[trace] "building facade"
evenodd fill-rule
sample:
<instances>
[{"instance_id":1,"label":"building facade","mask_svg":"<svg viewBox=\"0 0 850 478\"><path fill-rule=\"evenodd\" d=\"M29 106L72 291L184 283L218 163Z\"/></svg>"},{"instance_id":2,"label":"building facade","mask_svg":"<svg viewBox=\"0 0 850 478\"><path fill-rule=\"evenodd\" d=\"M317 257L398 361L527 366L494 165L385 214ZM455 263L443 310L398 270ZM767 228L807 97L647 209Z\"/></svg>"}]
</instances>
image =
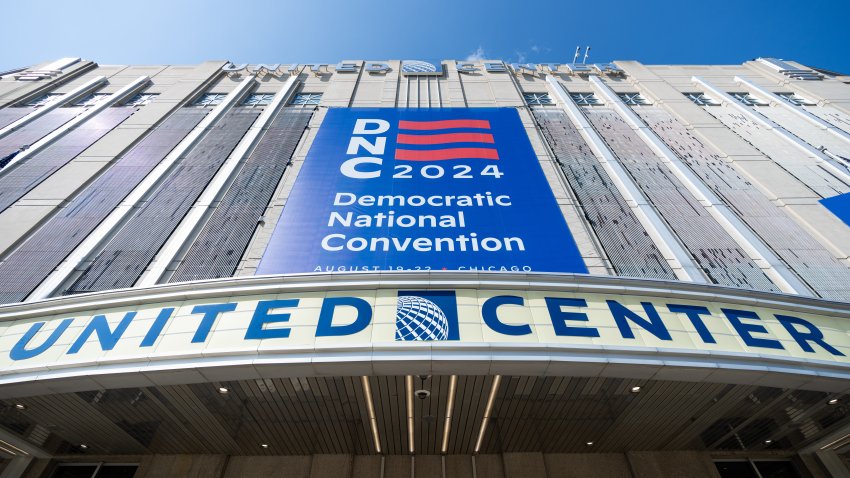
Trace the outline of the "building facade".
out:
<instances>
[{"instance_id":1,"label":"building facade","mask_svg":"<svg viewBox=\"0 0 850 478\"><path fill-rule=\"evenodd\" d=\"M809 477L850 475L850 78L782 59L761 58L738 65L644 65L637 62L510 64L499 61L341 61L336 64L235 64L224 60L177 66L125 66L67 58L0 75L0 318L0 476L53 477L265 476L306 477Z\"/></svg>"}]
</instances>

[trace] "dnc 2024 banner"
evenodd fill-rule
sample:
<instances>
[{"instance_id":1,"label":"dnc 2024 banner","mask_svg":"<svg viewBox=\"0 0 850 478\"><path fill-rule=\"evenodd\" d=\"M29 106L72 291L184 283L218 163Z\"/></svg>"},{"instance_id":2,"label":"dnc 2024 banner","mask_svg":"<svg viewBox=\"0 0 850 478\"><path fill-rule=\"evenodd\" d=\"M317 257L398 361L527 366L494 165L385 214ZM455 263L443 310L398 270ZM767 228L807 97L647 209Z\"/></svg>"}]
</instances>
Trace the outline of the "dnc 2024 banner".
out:
<instances>
[{"instance_id":1,"label":"dnc 2024 banner","mask_svg":"<svg viewBox=\"0 0 850 478\"><path fill-rule=\"evenodd\" d=\"M258 274L370 270L495 270L587 273L586 268L532 148L517 111L512 108L457 108L426 110L383 108L330 108L306 158L259 267Z\"/></svg>"}]
</instances>

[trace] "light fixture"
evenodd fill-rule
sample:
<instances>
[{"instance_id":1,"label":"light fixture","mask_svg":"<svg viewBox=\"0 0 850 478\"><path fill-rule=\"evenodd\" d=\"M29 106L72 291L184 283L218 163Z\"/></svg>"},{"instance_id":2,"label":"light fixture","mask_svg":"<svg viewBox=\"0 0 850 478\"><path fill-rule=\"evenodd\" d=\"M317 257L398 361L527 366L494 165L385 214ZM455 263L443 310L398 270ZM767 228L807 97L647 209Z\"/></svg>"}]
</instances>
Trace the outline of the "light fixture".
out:
<instances>
[{"instance_id":1,"label":"light fixture","mask_svg":"<svg viewBox=\"0 0 850 478\"><path fill-rule=\"evenodd\" d=\"M268 449L269 447L269 445L265 443L262 443L260 446L265 449Z\"/></svg>"},{"instance_id":2,"label":"light fixture","mask_svg":"<svg viewBox=\"0 0 850 478\"><path fill-rule=\"evenodd\" d=\"M381 454L381 447L378 432L377 422L373 399L372 398L371 388L368 376L361 376L361 382L366 402L367 410L375 447L377 453Z\"/></svg>"},{"instance_id":3,"label":"light fixture","mask_svg":"<svg viewBox=\"0 0 850 478\"><path fill-rule=\"evenodd\" d=\"M764 444L768 445L772 443L774 441L770 439L766 439L765 441L764 439Z\"/></svg>"},{"instance_id":4,"label":"light fixture","mask_svg":"<svg viewBox=\"0 0 850 478\"><path fill-rule=\"evenodd\" d=\"M26 405L20 403L16 403L18 404L15 404L15 408L19 410L24 410L27 408Z\"/></svg>"},{"instance_id":5,"label":"light fixture","mask_svg":"<svg viewBox=\"0 0 850 478\"><path fill-rule=\"evenodd\" d=\"M481 425L474 450L476 454L480 451L483 441L487 426L494 403L501 379L501 375L495 375L492 384L482 420Z\"/></svg>"},{"instance_id":6,"label":"light fixture","mask_svg":"<svg viewBox=\"0 0 850 478\"><path fill-rule=\"evenodd\" d=\"M222 387L218 387L218 392L223 395L229 393L229 389L226 387L220 386Z\"/></svg>"},{"instance_id":7,"label":"light fixture","mask_svg":"<svg viewBox=\"0 0 850 478\"><path fill-rule=\"evenodd\" d=\"M85 444L80 444L79 447L80 449L85 450L89 447Z\"/></svg>"},{"instance_id":8,"label":"light fixture","mask_svg":"<svg viewBox=\"0 0 850 478\"><path fill-rule=\"evenodd\" d=\"M586 446L593 446L594 444L594 442L592 441L588 441L587 443L586 441Z\"/></svg>"},{"instance_id":9,"label":"light fixture","mask_svg":"<svg viewBox=\"0 0 850 478\"><path fill-rule=\"evenodd\" d=\"M838 403L840 401L836 398L831 398L827 403L830 405L834 405Z\"/></svg>"},{"instance_id":10,"label":"light fixture","mask_svg":"<svg viewBox=\"0 0 850 478\"><path fill-rule=\"evenodd\" d=\"M448 448L448 444L451 426L451 421L452 417L458 376L453 374L450 379L447 405L446 410L446 416L444 424L441 452L446 455Z\"/></svg>"},{"instance_id":11,"label":"light fixture","mask_svg":"<svg viewBox=\"0 0 850 478\"><path fill-rule=\"evenodd\" d=\"M638 393L640 392L642 387L640 386L634 386L629 390L633 393Z\"/></svg>"},{"instance_id":12,"label":"light fixture","mask_svg":"<svg viewBox=\"0 0 850 478\"><path fill-rule=\"evenodd\" d=\"M408 374L405 378L406 396L407 420L408 442L408 448L411 455L415 453L414 415L413 390L413 376Z\"/></svg>"}]
</instances>

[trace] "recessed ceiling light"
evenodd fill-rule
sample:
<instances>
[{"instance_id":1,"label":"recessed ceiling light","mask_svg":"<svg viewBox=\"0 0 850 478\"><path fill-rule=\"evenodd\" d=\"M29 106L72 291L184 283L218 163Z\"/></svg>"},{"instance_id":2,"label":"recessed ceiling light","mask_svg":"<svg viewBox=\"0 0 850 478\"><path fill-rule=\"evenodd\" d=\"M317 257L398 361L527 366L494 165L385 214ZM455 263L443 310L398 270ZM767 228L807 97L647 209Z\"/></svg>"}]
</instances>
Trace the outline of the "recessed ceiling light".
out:
<instances>
[{"instance_id":1,"label":"recessed ceiling light","mask_svg":"<svg viewBox=\"0 0 850 478\"><path fill-rule=\"evenodd\" d=\"M218 388L218 392L221 394L227 394L229 391L230 390L226 387L222 387L224 386Z\"/></svg>"},{"instance_id":2,"label":"recessed ceiling light","mask_svg":"<svg viewBox=\"0 0 850 478\"><path fill-rule=\"evenodd\" d=\"M639 393L641 390L641 386L634 386L631 388L631 392L634 393Z\"/></svg>"},{"instance_id":3,"label":"recessed ceiling light","mask_svg":"<svg viewBox=\"0 0 850 478\"><path fill-rule=\"evenodd\" d=\"M836 398L832 398L834 399L830 399L827 403L830 405L834 405L838 403L840 401Z\"/></svg>"},{"instance_id":4,"label":"recessed ceiling light","mask_svg":"<svg viewBox=\"0 0 850 478\"><path fill-rule=\"evenodd\" d=\"M265 443L264 443L260 445L262 446L261 447L265 449L269 448L269 445Z\"/></svg>"},{"instance_id":5,"label":"recessed ceiling light","mask_svg":"<svg viewBox=\"0 0 850 478\"><path fill-rule=\"evenodd\" d=\"M81 444L80 443L79 448L84 450L88 448L89 447L85 444Z\"/></svg>"},{"instance_id":6,"label":"recessed ceiling light","mask_svg":"<svg viewBox=\"0 0 850 478\"><path fill-rule=\"evenodd\" d=\"M26 405L19 403L17 404L15 404L15 408L19 410L24 410L27 408Z\"/></svg>"},{"instance_id":7,"label":"recessed ceiling light","mask_svg":"<svg viewBox=\"0 0 850 478\"><path fill-rule=\"evenodd\" d=\"M773 442L771 439L766 439L768 440L764 440L764 443L769 445L770 444Z\"/></svg>"},{"instance_id":8,"label":"recessed ceiling light","mask_svg":"<svg viewBox=\"0 0 850 478\"><path fill-rule=\"evenodd\" d=\"M593 441L589 441L587 442L586 443L587 446L591 446L595 443Z\"/></svg>"}]
</instances>

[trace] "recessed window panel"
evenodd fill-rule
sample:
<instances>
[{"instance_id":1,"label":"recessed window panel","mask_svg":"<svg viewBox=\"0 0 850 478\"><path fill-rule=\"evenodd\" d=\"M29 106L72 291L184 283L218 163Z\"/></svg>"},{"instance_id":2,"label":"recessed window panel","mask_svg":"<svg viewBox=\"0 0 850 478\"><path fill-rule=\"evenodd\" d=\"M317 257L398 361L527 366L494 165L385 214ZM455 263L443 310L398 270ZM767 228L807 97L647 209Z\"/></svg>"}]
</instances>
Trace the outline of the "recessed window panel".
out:
<instances>
[{"instance_id":1,"label":"recessed window panel","mask_svg":"<svg viewBox=\"0 0 850 478\"><path fill-rule=\"evenodd\" d=\"M102 93L94 93L83 97L72 103L70 106L77 107L88 107L93 106L106 99L110 95Z\"/></svg>"},{"instance_id":2,"label":"recessed window panel","mask_svg":"<svg viewBox=\"0 0 850 478\"><path fill-rule=\"evenodd\" d=\"M649 105L650 104L648 100L638 93L618 93L618 95L625 104L631 106Z\"/></svg>"},{"instance_id":3,"label":"recessed window panel","mask_svg":"<svg viewBox=\"0 0 850 478\"><path fill-rule=\"evenodd\" d=\"M548 93L524 93L523 96L526 103L531 106L549 105L553 105L555 104Z\"/></svg>"},{"instance_id":4,"label":"recessed window panel","mask_svg":"<svg viewBox=\"0 0 850 478\"><path fill-rule=\"evenodd\" d=\"M275 94L258 93L247 95L247 97L243 102L243 106L265 106L271 104Z\"/></svg>"},{"instance_id":5,"label":"recessed window panel","mask_svg":"<svg viewBox=\"0 0 850 478\"><path fill-rule=\"evenodd\" d=\"M594 93L570 93L571 98L574 100L577 105L582 106L595 106L603 104L595 95Z\"/></svg>"},{"instance_id":6,"label":"recessed window panel","mask_svg":"<svg viewBox=\"0 0 850 478\"><path fill-rule=\"evenodd\" d=\"M817 104L812 101L805 98L799 96L794 93L780 92L776 93L779 97L792 104L796 106L813 106Z\"/></svg>"},{"instance_id":7,"label":"recessed window panel","mask_svg":"<svg viewBox=\"0 0 850 478\"><path fill-rule=\"evenodd\" d=\"M127 106L141 106L149 104L158 95L154 93L139 93L129 99L125 104Z\"/></svg>"},{"instance_id":8,"label":"recessed window panel","mask_svg":"<svg viewBox=\"0 0 850 478\"><path fill-rule=\"evenodd\" d=\"M713 99L700 92L694 93L685 93L685 96L696 104L700 106L719 106L720 103Z\"/></svg>"},{"instance_id":9,"label":"recessed window panel","mask_svg":"<svg viewBox=\"0 0 850 478\"><path fill-rule=\"evenodd\" d=\"M208 107L209 106L216 106L222 103L228 94L222 93L205 93L195 100L192 104L194 106Z\"/></svg>"},{"instance_id":10,"label":"recessed window panel","mask_svg":"<svg viewBox=\"0 0 850 478\"><path fill-rule=\"evenodd\" d=\"M299 93L294 96L291 102L292 105L319 105L322 95L321 93Z\"/></svg>"},{"instance_id":11,"label":"recessed window panel","mask_svg":"<svg viewBox=\"0 0 850 478\"><path fill-rule=\"evenodd\" d=\"M64 95L56 93L49 93L33 99L23 104L22 106L29 106L38 107L43 106L50 102L59 97L64 96Z\"/></svg>"},{"instance_id":12,"label":"recessed window panel","mask_svg":"<svg viewBox=\"0 0 850 478\"><path fill-rule=\"evenodd\" d=\"M768 103L745 92L731 92L730 95L738 101L745 105L750 106L766 106Z\"/></svg>"}]
</instances>

